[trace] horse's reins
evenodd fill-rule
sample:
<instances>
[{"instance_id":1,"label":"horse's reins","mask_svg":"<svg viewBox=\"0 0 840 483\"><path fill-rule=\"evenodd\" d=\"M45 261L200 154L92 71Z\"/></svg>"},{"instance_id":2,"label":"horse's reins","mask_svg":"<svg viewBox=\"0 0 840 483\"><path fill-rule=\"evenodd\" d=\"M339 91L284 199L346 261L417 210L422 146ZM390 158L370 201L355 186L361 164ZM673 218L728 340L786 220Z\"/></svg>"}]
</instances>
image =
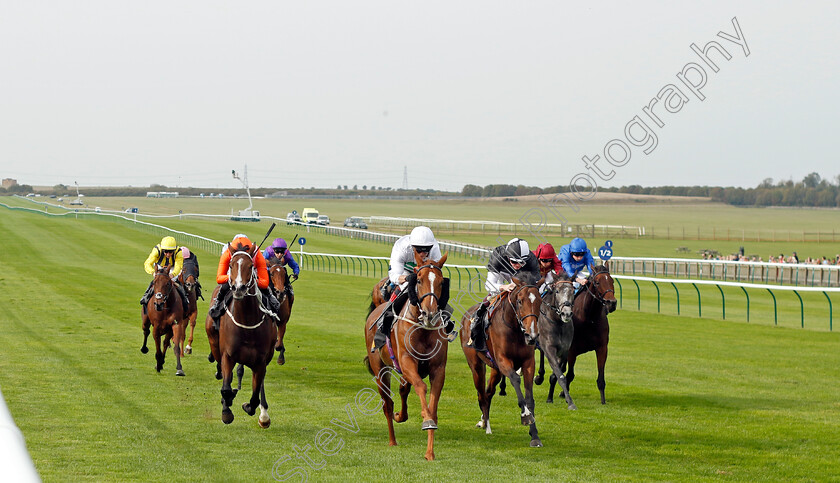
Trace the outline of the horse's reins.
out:
<instances>
[{"instance_id":1,"label":"horse's reins","mask_svg":"<svg viewBox=\"0 0 840 483\"><path fill-rule=\"evenodd\" d=\"M255 282L257 278L256 273L256 268L253 264L253 257L251 257L250 253L243 251L238 251L231 256L231 260L238 255L242 254L247 255L251 258L252 262L251 276L245 286L246 288L245 296L257 297L258 302L258 306L264 315L257 324L249 326L237 322L229 307L225 307L225 311L235 326L245 329L254 329L260 326L265 320L265 316L269 313L263 306L261 298L257 296L256 284ZM236 299L234 298L230 305L233 305ZM230 287L230 276L227 283Z\"/></svg>"},{"instance_id":2,"label":"horse's reins","mask_svg":"<svg viewBox=\"0 0 840 483\"><path fill-rule=\"evenodd\" d=\"M527 318L532 317L538 318L538 315L533 313L525 315L524 317L520 317L518 312L511 299L517 295L522 289L529 288L536 288L536 285L522 285L508 295L508 302L510 306L513 311L518 323L519 323L519 327L523 333L526 332L524 325L524 322ZM503 320L503 322L508 328L514 329L515 327L510 326L507 322Z\"/></svg>"},{"instance_id":3,"label":"horse's reins","mask_svg":"<svg viewBox=\"0 0 840 483\"><path fill-rule=\"evenodd\" d=\"M614 294L614 289L609 289L600 294L595 293L590 287L591 284L587 283L585 285L587 289L587 292L591 295L603 305L606 305L606 300L605 302L604 296L612 291ZM609 272L605 271L596 273L591 276L592 284L595 284L598 276L603 275L609 275Z\"/></svg>"}]
</instances>

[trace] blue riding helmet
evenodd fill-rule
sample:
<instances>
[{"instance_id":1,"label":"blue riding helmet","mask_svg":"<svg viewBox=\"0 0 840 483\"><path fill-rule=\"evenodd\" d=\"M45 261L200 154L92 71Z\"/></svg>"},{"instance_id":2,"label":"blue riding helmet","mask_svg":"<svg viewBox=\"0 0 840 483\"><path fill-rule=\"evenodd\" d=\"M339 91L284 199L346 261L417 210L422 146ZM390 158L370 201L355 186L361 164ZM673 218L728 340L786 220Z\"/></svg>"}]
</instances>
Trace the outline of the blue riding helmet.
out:
<instances>
[{"instance_id":1,"label":"blue riding helmet","mask_svg":"<svg viewBox=\"0 0 840 483\"><path fill-rule=\"evenodd\" d=\"M575 253L582 253L587 251L587 245L584 239L578 238L574 238L570 243L570 252Z\"/></svg>"}]
</instances>

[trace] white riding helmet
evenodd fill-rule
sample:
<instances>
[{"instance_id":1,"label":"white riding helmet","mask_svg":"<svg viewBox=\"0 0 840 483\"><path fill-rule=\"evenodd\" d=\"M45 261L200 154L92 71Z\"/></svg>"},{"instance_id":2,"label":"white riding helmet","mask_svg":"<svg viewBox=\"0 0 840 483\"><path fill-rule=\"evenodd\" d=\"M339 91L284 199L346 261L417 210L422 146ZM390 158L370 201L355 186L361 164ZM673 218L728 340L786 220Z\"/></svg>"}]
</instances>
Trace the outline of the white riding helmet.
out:
<instances>
[{"instance_id":1,"label":"white riding helmet","mask_svg":"<svg viewBox=\"0 0 840 483\"><path fill-rule=\"evenodd\" d=\"M436 243L435 238L431 229L425 226L417 226L412 231L409 238L410 243L412 246L425 247L431 247Z\"/></svg>"}]
</instances>

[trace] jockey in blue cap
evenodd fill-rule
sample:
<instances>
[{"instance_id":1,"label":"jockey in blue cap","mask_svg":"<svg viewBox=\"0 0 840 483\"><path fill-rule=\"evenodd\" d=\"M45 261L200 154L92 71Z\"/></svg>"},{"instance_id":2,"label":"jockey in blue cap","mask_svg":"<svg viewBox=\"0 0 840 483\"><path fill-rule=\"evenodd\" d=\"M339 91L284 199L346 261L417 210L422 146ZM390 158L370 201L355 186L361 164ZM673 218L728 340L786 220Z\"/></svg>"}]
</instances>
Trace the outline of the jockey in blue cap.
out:
<instances>
[{"instance_id":1,"label":"jockey in blue cap","mask_svg":"<svg viewBox=\"0 0 840 483\"><path fill-rule=\"evenodd\" d=\"M580 276L579 272L584 268L588 268L591 273L595 265L594 259L584 240L580 238L574 238L570 243L561 247L558 256L565 272L579 285L585 285L587 281L584 277Z\"/></svg>"}]
</instances>

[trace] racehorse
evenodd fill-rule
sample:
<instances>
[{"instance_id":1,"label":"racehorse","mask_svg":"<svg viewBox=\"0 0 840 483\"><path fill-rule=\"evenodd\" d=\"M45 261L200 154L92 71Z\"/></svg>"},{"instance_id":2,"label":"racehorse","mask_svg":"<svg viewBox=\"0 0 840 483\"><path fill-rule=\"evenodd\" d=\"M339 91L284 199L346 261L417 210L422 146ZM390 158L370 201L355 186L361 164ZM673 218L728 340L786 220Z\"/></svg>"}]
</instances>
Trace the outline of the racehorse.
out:
<instances>
[{"instance_id":1,"label":"racehorse","mask_svg":"<svg viewBox=\"0 0 840 483\"><path fill-rule=\"evenodd\" d=\"M489 316L490 322L487 340L487 351L482 353L466 345L470 335L470 319L478 308L478 304L471 307L463 316L460 334L461 344L472 373L482 415L476 427L485 428L486 434L492 434L489 421L490 406L496 387L503 375L508 378L516 391L522 424L529 426L530 447L541 447L534 416L533 381L535 365L534 356L534 345L539 337L538 323L541 301L537 287L542 281L536 285L528 284L514 277L515 288L511 291L501 293L496 307ZM485 378L486 364L491 367L490 377L485 389ZM519 384L524 377L525 395ZM521 369L522 377L516 372Z\"/></svg>"},{"instance_id":2,"label":"racehorse","mask_svg":"<svg viewBox=\"0 0 840 483\"><path fill-rule=\"evenodd\" d=\"M150 298L145 311L141 313L141 325L144 336L143 344L140 350L144 354L148 353L147 341L151 325L156 346L156 369L159 373L163 368L166 352L170 345L170 341L174 339L173 350L176 357L176 376L185 376L181 363L181 345L184 339L185 331L184 323L185 319L181 297L174 286L175 282L170 277L170 267L157 265L153 281L153 290L154 296ZM164 336L163 350L161 350L161 336Z\"/></svg>"},{"instance_id":3,"label":"racehorse","mask_svg":"<svg viewBox=\"0 0 840 483\"><path fill-rule=\"evenodd\" d=\"M271 285L275 295L281 305L281 309L278 315L279 320L277 323L278 334L275 349L278 354L277 363L282 366L285 362L285 347L283 343L283 339L286 331L286 325L290 317L291 311L294 301L294 295L286 289L289 284L288 275L284 266L279 262L275 262L269 266L268 272Z\"/></svg>"},{"instance_id":4,"label":"racehorse","mask_svg":"<svg viewBox=\"0 0 840 483\"><path fill-rule=\"evenodd\" d=\"M257 287L257 277L254 260L258 249L257 245L232 247L227 245L231 253L229 284L231 288L232 300L221 318L217 337L209 337L211 346L211 356L220 363L222 382L222 421L228 425L235 419L230 407L236 394L231 387L234 365L239 362L252 369L252 394L250 400L241 406L248 415L254 415L258 405L260 410L259 425L263 428L270 427L270 418L267 411L268 407L265 396L264 381L267 366L273 358L274 344L277 339L277 328L262 303L262 295ZM215 331L212 327L212 320L208 315L208 336Z\"/></svg>"},{"instance_id":5,"label":"racehorse","mask_svg":"<svg viewBox=\"0 0 840 483\"><path fill-rule=\"evenodd\" d=\"M197 296L200 285L198 281L198 268L194 263L185 263L183 269L179 276L178 280L184 288L187 296L189 306L185 315L186 322L188 322L190 329L189 340L182 340L182 344L186 344L182 349L182 354L192 354L192 349L191 345L194 338L194 333L197 317ZM186 336L186 325L184 331Z\"/></svg>"},{"instance_id":6,"label":"racehorse","mask_svg":"<svg viewBox=\"0 0 840 483\"><path fill-rule=\"evenodd\" d=\"M369 312L381 305L385 303L389 300L383 293L383 287L386 287L390 282L388 275L375 284L371 294L371 303L369 308ZM390 291L386 290L386 294L390 295Z\"/></svg>"},{"instance_id":7,"label":"racehorse","mask_svg":"<svg viewBox=\"0 0 840 483\"><path fill-rule=\"evenodd\" d=\"M570 386L575 377L574 368L578 355L595 350L598 371L597 386L600 392L601 404L606 404L604 371L607 358L609 337L609 325L607 315L616 310L617 303L614 292L614 282L609 272L609 266L606 262L604 265L594 267L593 271L584 287L580 289L574 301L573 312L574 336L569 351L566 379L567 385ZM553 399L556 378L553 374L550 379L549 402ZM552 366L556 374L562 374L562 366L560 373ZM568 391L564 391L568 401Z\"/></svg>"},{"instance_id":8,"label":"racehorse","mask_svg":"<svg viewBox=\"0 0 840 483\"><path fill-rule=\"evenodd\" d=\"M447 359L447 340L443 332L445 308L439 306L443 280L442 268L449 254L444 254L439 261L424 261L415 253L416 290L419 307L407 301L392 325L390 335L385 346L376 353L366 355L364 361L370 373L374 375L383 403L383 410L388 426L390 447L397 445L392 421L400 423L408 420L407 399L413 386L420 399L422 422L421 430L428 430L425 457L429 461L434 460L434 435L437 428L437 407L445 379L445 367ZM371 346L376 329L376 321L389 304L382 304L369 313L365 326L366 352ZM395 414L390 384L392 372L397 374L400 384L401 410ZM422 380L427 376L432 389L427 402L427 384Z\"/></svg>"},{"instance_id":9,"label":"racehorse","mask_svg":"<svg viewBox=\"0 0 840 483\"><path fill-rule=\"evenodd\" d=\"M573 284L569 277L564 274L555 279L548 287L543 297L538 322L540 354L540 377L544 373L543 364L544 356L548 355L549 363L553 371L551 378L552 386L558 381L570 410L575 410L576 406L569 395L566 380L562 370L566 366L570 348L574 336L573 311L574 289ZM552 393L546 402L553 402Z\"/></svg>"}]
</instances>

